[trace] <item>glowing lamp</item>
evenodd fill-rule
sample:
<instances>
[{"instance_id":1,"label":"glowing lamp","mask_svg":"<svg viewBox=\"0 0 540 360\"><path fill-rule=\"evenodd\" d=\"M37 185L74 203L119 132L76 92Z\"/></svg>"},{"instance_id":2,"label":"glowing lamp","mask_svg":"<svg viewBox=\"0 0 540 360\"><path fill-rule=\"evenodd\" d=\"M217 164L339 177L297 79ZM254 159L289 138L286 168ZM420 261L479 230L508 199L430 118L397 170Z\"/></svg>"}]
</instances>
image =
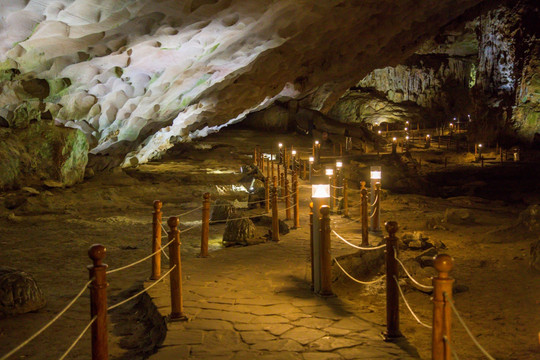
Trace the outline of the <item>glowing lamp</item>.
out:
<instances>
[{"instance_id":1,"label":"glowing lamp","mask_svg":"<svg viewBox=\"0 0 540 360\"><path fill-rule=\"evenodd\" d=\"M281 143L279 143L278 146L280 149L282 148L283 144Z\"/></svg>"},{"instance_id":2,"label":"glowing lamp","mask_svg":"<svg viewBox=\"0 0 540 360\"><path fill-rule=\"evenodd\" d=\"M328 176L333 176L333 169L331 168L326 168L325 173Z\"/></svg>"},{"instance_id":3,"label":"glowing lamp","mask_svg":"<svg viewBox=\"0 0 540 360\"><path fill-rule=\"evenodd\" d=\"M371 180L381 180L382 176L381 166L372 166L370 170L370 176Z\"/></svg>"},{"instance_id":4,"label":"glowing lamp","mask_svg":"<svg viewBox=\"0 0 540 360\"><path fill-rule=\"evenodd\" d=\"M309 162L312 163L314 162L314 157L312 156L309 157Z\"/></svg>"},{"instance_id":5,"label":"glowing lamp","mask_svg":"<svg viewBox=\"0 0 540 360\"><path fill-rule=\"evenodd\" d=\"M396 142L397 140L397 138L395 137L393 137L393 142Z\"/></svg>"},{"instance_id":6,"label":"glowing lamp","mask_svg":"<svg viewBox=\"0 0 540 360\"><path fill-rule=\"evenodd\" d=\"M297 152L296 150L292 150L292 155L295 156Z\"/></svg>"},{"instance_id":7,"label":"glowing lamp","mask_svg":"<svg viewBox=\"0 0 540 360\"><path fill-rule=\"evenodd\" d=\"M316 142L315 140L315 145L318 145L319 143L318 139Z\"/></svg>"},{"instance_id":8,"label":"glowing lamp","mask_svg":"<svg viewBox=\"0 0 540 360\"><path fill-rule=\"evenodd\" d=\"M378 134L381 135L382 131L381 133L381 130L378 130Z\"/></svg>"},{"instance_id":9,"label":"glowing lamp","mask_svg":"<svg viewBox=\"0 0 540 360\"><path fill-rule=\"evenodd\" d=\"M426 138L429 139L430 137L429 133L428 135L427 133Z\"/></svg>"},{"instance_id":10,"label":"glowing lamp","mask_svg":"<svg viewBox=\"0 0 540 360\"><path fill-rule=\"evenodd\" d=\"M479 148L483 148L481 147L484 145L480 144L478 146Z\"/></svg>"},{"instance_id":11,"label":"glowing lamp","mask_svg":"<svg viewBox=\"0 0 540 360\"><path fill-rule=\"evenodd\" d=\"M409 123L409 121L406 121L407 126Z\"/></svg>"},{"instance_id":12,"label":"glowing lamp","mask_svg":"<svg viewBox=\"0 0 540 360\"><path fill-rule=\"evenodd\" d=\"M336 168L341 168L343 165L341 161L336 161Z\"/></svg>"},{"instance_id":13,"label":"glowing lamp","mask_svg":"<svg viewBox=\"0 0 540 360\"><path fill-rule=\"evenodd\" d=\"M403 129L406 131L408 131L408 128L406 127Z\"/></svg>"},{"instance_id":14,"label":"glowing lamp","mask_svg":"<svg viewBox=\"0 0 540 360\"><path fill-rule=\"evenodd\" d=\"M409 136L407 136L404 138L408 141L409 140Z\"/></svg>"},{"instance_id":15,"label":"glowing lamp","mask_svg":"<svg viewBox=\"0 0 540 360\"><path fill-rule=\"evenodd\" d=\"M450 123L450 127L453 127L453 123Z\"/></svg>"},{"instance_id":16,"label":"glowing lamp","mask_svg":"<svg viewBox=\"0 0 540 360\"><path fill-rule=\"evenodd\" d=\"M312 198L329 198L330 196L330 185L328 184L313 184L312 187Z\"/></svg>"}]
</instances>

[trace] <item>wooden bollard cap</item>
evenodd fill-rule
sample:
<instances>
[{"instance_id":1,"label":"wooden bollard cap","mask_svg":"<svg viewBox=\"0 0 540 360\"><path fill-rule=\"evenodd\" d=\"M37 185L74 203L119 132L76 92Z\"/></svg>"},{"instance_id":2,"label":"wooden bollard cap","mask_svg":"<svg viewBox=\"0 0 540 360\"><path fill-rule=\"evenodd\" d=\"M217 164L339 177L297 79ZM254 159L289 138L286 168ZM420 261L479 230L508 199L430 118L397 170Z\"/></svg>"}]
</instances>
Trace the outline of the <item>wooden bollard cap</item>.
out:
<instances>
[{"instance_id":1,"label":"wooden bollard cap","mask_svg":"<svg viewBox=\"0 0 540 360\"><path fill-rule=\"evenodd\" d=\"M313 209L313 205L314 207L313 202L310 202L309 205L310 210L312 211Z\"/></svg>"},{"instance_id":2,"label":"wooden bollard cap","mask_svg":"<svg viewBox=\"0 0 540 360\"><path fill-rule=\"evenodd\" d=\"M328 217L330 213L330 207L327 205L322 205L320 209L320 212L323 217Z\"/></svg>"},{"instance_id":3,"label":"wooden bollard cap","mask_svg":"<svg viewBox=\"0 0 540 360\"><path fill-rule=\"evenodd\" d=\"M398 224L397 222L393 221L389 221L385 223L385 228L389 234L391 236L395 235L399 229Z\"/></svg>"},{"instance_id":4,"label":"wooden bollard cap","mask_svg":"<svg viewBox=\"0 0 540 360\"><path fill-rule=\"evenodd\" d=\"M204 193L203 195L203 199L205 200L209 200L211 195L209 194L211 193L206 192L208 193Z\"/></svg>"},{"instance_id":5,"label":"wooden bollard cap","mask_svg":"<svg viewBox=\"0 0 540 360\"><path fill-rule=\"evenodd\" d=\"M94 244L89 248L88 253L89 256L93 261L94 266L98 266L102 265L102 260L105 258L106 254L106 247L100 244Z\"/></svg>"},{"instance_id":6,"label":"wooden bollard cap","mask_svg":"<svg viewBox=\"0 0 540 360\"><path fill-rule=\"evenodd\" d=\"M366 183L365 181L361 181L360 183L362 187L365 187Z\"/></svg>"},{"instance_id":7,"label":"wooden bollard cap","mask_svg":"<svg viewBox=\"0 0 540 360\"><path fill-rule=\"evenodd\" d=\"M172 216L174 217L169 217L167 222L168 226L172 229L177 229L177 228L179 224L179 219L180 218Z\"/></svg>"},{"instance_id":8,"label":"wooden bollard cap","mask_svg":"<svg viewBox=\"0 0 540 360\"><path fill-rule=\"evenodd\" d=\"M159 200L154 200L153 205L154 209L157 211L159 211L162 207L162 202Z\"/></svg>"},{"instance_id":9,"label":"wooden bollard cap","mask_svg":"<svg viewBox=\"0 0 540 360\"><path fill-rule=\"evenodd\" d=\"M435 269L441 274L442 273L446 274L450 272L452 270L453 266L453 259L450 255L444 254L440 254L435 257L434 264Z\"/></svg>"}]
</instances>

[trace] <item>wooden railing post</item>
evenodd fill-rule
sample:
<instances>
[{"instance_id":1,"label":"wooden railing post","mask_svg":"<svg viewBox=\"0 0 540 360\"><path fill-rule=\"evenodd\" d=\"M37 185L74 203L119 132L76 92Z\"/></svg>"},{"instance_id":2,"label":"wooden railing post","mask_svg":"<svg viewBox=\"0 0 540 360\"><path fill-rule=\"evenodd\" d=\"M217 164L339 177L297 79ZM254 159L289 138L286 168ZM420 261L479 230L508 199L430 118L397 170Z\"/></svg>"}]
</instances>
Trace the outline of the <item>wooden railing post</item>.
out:
<instances>
[{"instance_id":1,"label":"wooden railing post","mask_svg":"<svg viewBox=\"0 0 540 360\"><path fill-rule=\"evenodd\" d=\"M307 180L307 163L306 165L307 161L305 159L303 162L302 160L303 168L303 180Z\"/></svg>"},{"instance_id":2,"label":"wooden railing post","mask_svg":"<svg viewBox=\"0 0 540 360\"><path fill-rule=\"evenodd\" d=\"M372 220L372 228L371 226L372 231L380 231L380 211L381 195L382 197L381 191L381 187L379 182L378 181L375 185L376 189L375 192L375 196L376 200L374 206L374 210Z\"/></svg>"},{"instance_id":3,"label":"wooden railing post","mask_svg":"<svg viewBox=\"0 0 540 360\"><path fill-rule=\"evenodd\" d=\"M91 327L92 360L108 360L108 351L107 312L107 290L108 284L106 278L106 273L107 265L102 263L106 255L106 249L103 245L95 244L89 248L88 254L94 264L88 266L89 276L93 280L90 285L90 302L91 310L90 312L91 318L96 317Z\"/></svg>"},{"instance_id":4,"label":"wooden railing post","mask_svg":"<svg viewBox=\"0 0 540 360\"><path fill-rule=\"evenodd\" d=\"M161 275L161 251L157 251L161 248L161 232L162 214L161 210L162 206L162 202L156 199L153 203L154 210L153 213L153 223L152 246L152 253L155 253L152 258L152 270L150 279L157 280Z\"/></svg>"},{"instance_id":5,"label":"wooden railing post","mask_svg":"<svg viewBox=\"0 0 540 360\"><path fill-rule=\"evenodd\" d=\"M257 166L259 165L258 162L258 157L257 148L255 145L253 153L253 164Z\"/></svg>"},{"instance_id":6,"label":"wooden railing post","mask_svg":"<svg viewBox=\"0 0 540 360\"><path fill-rule=\"evenodd\" d=\"M348 217L349 216L348 205L348 184L347 179L344 178L343 181L343 215L344 217Z\"/></svg>"},{"instance_id":7,"label":"wooden railing post","mask_svg":"<svg viewBox=\"0 0 540 360\"><path fill-rule=\"evenodd\" d=\"M292 174L292 181L293 201L294 205L293 209L294 211L293 215L294 219L294 228L298 228L300 227L299 216L299 189L298 182L297 173L295 170Z\"/></svg>"},{"instance_id":8,"label":"wooden railing post","mask_svg":"<svg viewBox=\"0 0 540 360\"><path fill-rule=\"evenodd\" d=\"M368 194L367 189L363 188L361 191L361 212L362 234L362 240L361 245L365 247L365 246L369 246L368 220L369 216L368 213Z\"/></svg>"},{"instance_id":9,"label":"wooden railing post","mask_svg":"<svg viewBox=\"0 0 540 360\"><path fill-rule=\"evenodd\" d=\"M446 254L440 254L435 258L434 267L438 272L438 276L433 278L433 304L432 345L432 360L451 360L450 336L451 328L451 307L446 299L452 300L452 289L454 280L448 276L453 267L453 258Z\"/></svg>"},{"instance_id":10,"label":"wooden railing post","mask_svg":"<svg viewBox=\"0 0 540 360\"><path fill-rule=\"evenodd\" d=\"M332 261L331 254L331 244L330 213L330 207L324 204L320 209L321 218L320 225L320 232L321 246L320 250L321 272L321 287L320 296L329 296L333 295L332 288L331 265Z\"/></svg>"},{"instance_id":11,"label":"wooden railing post","mask_svg":"<svg viewBox=\"0 0 540 360\"><path fill-rule=\"evenodd\" d=\"M313 291L314 287L314 283L315 279L314 273L315 269L314 264L314 247L313 226L313 202L310 202L309 206L310 210L309 215L310 240L310 248L311 270L311 288Z\"/></svg>"},{"instance_id":12,"label":"wooden railing post","mask_svg":"<svg viewBox=\"0 0 540 360\"><path fill-rule=\"evenodd\" d=\"M280 241L279 240L279 223L278 212L277 189L277 178L275 177L273 178L272 197L272 240L276 242Z\"/></svg>"},{"instance_id":13,"label":"wooden railing post","mask_svg":"<svg viewBox=\"0 0 540 360\"><path fill-rule=\"evenodd\" d=\"M265 180L265 212L268 213L269 213L270 209L270 185L269 183L270 179L268 176Z\"/></svg>"},{"instance_id":14,"label":"wooden railing post","mask_svg":"<svg viewBox=\"0 0 540 360\"><path fill-rule=\"evenodd\" d=\"M399 329L399 298L398 285L396 281L398 277L398 264L395 258L395 251L397 248L397 239L396 234L398 230L398 222L390 221L385 224L386 229L388 232L388 236L385 240L386 246L386 307L387 329L385 336L388 339L403 337Z\"/></svg>"},{"instance_id":15,"label":"wooden railing post","mask_svg":"<svg viewBox=\"0 0 540 360\"><path fill-rule=\"evenodd\" d=\"M337 208L338 184L338 174L336 170L336 174L332 176L331 184L333 184L332 189L332 209L337 212Z\"/></svg>"},{"instance_id":16,"label":"wooden railing post","mask_svg":"<svg viewBox=\"0 0 540 360\"><path fill-rule=\"evenodd\" d=\"M286 216L286 220L291 220L291 207L290 198L289 185L289 181L287 177L286 176L284 181L285 191L285 198Z\"/></svg>"},{"instance_id":17,"label":"wooden railing post","mask_svg":"<svg viewBox=\"0 0 540 360\"><path fill-rule=\"evenodd\" d=\"M210 193L205 193L203 196L202 219L201 240L201 251L199 257L203 258L208 257L208 245L209 231L210 209Z\"/></svg>"},{"instance_id":18,"label":"wooden railing post","mask_svg":"<svg viewBox=\"0 0 540 360\"><path fill-rule=\"evenodd\" d=\"M177 266L170 272L171 313L169 317L170 320L184 321L188 318L184 315L183 308L182 282L181 260L180 253L180 232L178 229L179 221L179 217L169 217L168 222L167 222L170 228L168 240L172 242L169 247L170 268Z\"/></svg>"}]
</instances>

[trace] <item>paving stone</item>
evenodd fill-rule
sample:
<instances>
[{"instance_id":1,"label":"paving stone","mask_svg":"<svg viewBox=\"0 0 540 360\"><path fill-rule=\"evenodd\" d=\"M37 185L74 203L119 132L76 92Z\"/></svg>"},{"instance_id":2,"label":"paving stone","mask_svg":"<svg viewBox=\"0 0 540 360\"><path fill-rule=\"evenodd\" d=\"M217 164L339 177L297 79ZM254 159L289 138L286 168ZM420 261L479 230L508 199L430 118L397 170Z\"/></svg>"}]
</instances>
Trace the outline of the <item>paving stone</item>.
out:
<instances>
[{"instance_id":1,"label":"paving stone","mask_svg":"<svg viewBox=\"0 0 540 360\"><path fill-rule=\"evenodd\" d=\"M329 326L334 323L334 321L329 319L325 319L313 317L308 317L310 318L304 318L297 321L294 321L292 324L296 326L302 326L312 328L321 329Z\"/></svg>"},{"instance_id":2,"label":"paving stone","mask_svg":"<svg viewBox=\"0 0 540 360\"><path fill-rule=\"evenodd\" d=\"M237 299L236 304L249 305L257 305L262 306L275 305L287 303L286 299L278 298L260 298L246 299L241 298Z\"/></svg>"},{"instance_id":3,"label":"paving stone","mask_svg":"<svg viewBox=\"0 0 540 360\"><path fill-rule=\"evenodd\" d=\"M234 329L238 331L253 331L264 330L264 324L252 324L238 323L234 323Z\"/></svg>"},{"instance_id":4,"label":"paving stone","mask_svg":"<svg viewBox=\"0 0 540 360\"><path fill-rule=\"evenodd\" d=\"M292 328L293 328L293 326L288 324L264 324L264 330L265 330L271 333L272 335L279 336Z\"/></svg>"},{"instance_id":5,"label":"paving stone","mask_svg":"<svg viewBox=\"0 0 540 360\"><path fill-rule=\"evenodd\" d=\"M162 345L164 346L175 345L182 345L203 344L203 332L200 330L182 330L184 331L178 330L180 331L168 331L165 339Z\"/></svg>"},{"instance_id":6,"label":"paving stone","mask_svg":"<svg viewBox=\"0 0 540 360\"><path fill-rule=\"evenodd\" d=\"M342 336L347 334L351 332L351 331L347 329L343 329L332 327L329 327L322 329L326 332L331 336Z\"/></svg>"},{"instance_id":7,"label":"paving stone","mask_svg":"<svg viewBox=\"0 0 540 360\"><path fill-rule=\"evenodd\" d=\"M318 306L307 306L301 307L301 310L306 313L320 318L325 318L335 320L339 320L346 316L350 316L349 312L343 311L337 311L324 305Z\"/></svg>"},{"instance_id":8,"label":"paving stone","mask_svg":"<svg viewBox=\"0 0 540 360\"><path fill-rule=\"evenodd\" d=\"M213 319L212 320L206 319L199 319L199 318L189 322L185 323L184 327L188 329L211 330L233 330L233 325L229 322L221 320L217 320Z\"/></svg>"},{"instance_id":9,"label":"paving stone","mask_svg":"<svg viewBox=\"0 0 540 360\"><path fill-rule=\"evenodd\" d=\"M285 317L291 321L295 321L304 318L308 318L312 316L301 312L295 312L293 313L286 313L280 314Z\"/></svg>"},{"instance_id":10,"label":"paving stone","mask_svg":"<svg viewBox=\"0 0 540 360\"><path fill-rule=\"evenodd\" d=\"M333 327L338 328L352 330L363 329L367 327L370 327L367 322L360 319L356 317L349 317L341 319L334 324L333 323Z\"/></svg>"},{"instance_id":11,"label":"paving stone","mask_svg":"<svg viewBox=\"0 0 540 360\"><path fill-rule=\"evenodd\" d=\"M346 338L325 336L313 342L308 347L313 350L324 351L331 351L342 348L352 347L361 344L361 342L357 340L345 339Z\"/></svg>"},{"instance_id":12,"label":"paving stone","mask_svg":"<svg viewBox=\"0 0 540 360\"><path fill-rule=\"evenodd\" d=\"M282 315L290 313L298 313L299 309L289 304L277 304L279 305L261 306L252 306L250 312L256 315Z\"/></svg>"},{"instance_id":13,"label":"paving stone","mask_svg":"<svg viewBox=\"0 0 540 360\"><path fill-rule=\"evenodd\" d=\"M278 351L290 351L295 352L302 351L303 347L297 342L289 339L278 339L280 340L275 340L257 343L251 346L252 349L259 350L264 350L273 352Z\"/></svg>"},{"instance_id":14,"label":"paving stone","mask_svg":"<svg viewBox=\"0 0 540 360\"><path fill-rule=\"evenodd\" d=\"M276 340L275 336L274 336L269 333L265 331L244 331L239 333L243 341L248 344L254 344L261 341L265 341Z\"/></svg>"},{"instance_id":15,"label":"paving stone","mask_svg":"<svg viewBox=\"0 0 540 360\"><path fill-rule=\"evenodd\" d=\"M241 351L234 354L233 360L303 360L301 354L294 352L290 352L280 351L272 353L261 351Z\"/></svg>"},{"instance_id":16,"label":"paving stone","mask_svg":"<svg viewBox=\"0 0 540 360\"><path fill-rule=\"evenodd\" d=\"M178 346L166 346L159 348L158 352L149 357L150 360L160 360L183 359L187 359L189 356L191 347L188 345L182 345Z\"/></svg>"},{"instance_id":17,"label":"paving stone","mask_svg":"<svg viewBox=\"0 0 540 360\"><path fill-rule=\"evenodd\" d=\"M398 351L398 354L393 354L382 350L367 346L364 345L355 347L340 349L336 351L345 359L350 360L357 360L386 359L395 358L404 359L401 357L396 356L402 353L402 351Z\"/></svg>"},{"instance_id":18,"label":"paving stone","mask_svg":"<svg viewBox=\"0 0 540 360\"><path fill-rule=\"evenodd\" d=\"M331 353L325 352L307 352L302 354L304 360L325 360L338 359L342 359L340 355L338 354Z\"/></svg>"},{"instance_id":19,"label":"paving stone","mask_svg":"<svg viewBox=\"0 0 540 360\"><path fill-rule=\"evenodd\" d=\"M326 335L326 333L322 331L310 328L302 327L296 327L285 333L280 338L286 339L290 339L294 340L303 345L310 343Z\"/></svg>"},{"instance_id":20,"label":"paving stone","mask_svg":"<svg viewBox=\"0 0 540 360\"><path fill-rule=\"evenodd\" d=\"M266 316L256 316L250 315L254 317L253 318L250 323L257 323L272 324L283 323L287 323L290 321L289 320L281 316L274 315Z\"/></svg>"},{"instance_id":21,"label":"paving stone","mask_svg":"<svg viewBox=\"0 0 540 360\"><path fill-rule=\"evenodd\" d=\"M218 330L216 331L208 331L204 333L204 341L202 345L197 345L192 347L191 352L195 359L200 354L210 353L218 355L226 355L234 351L247 350L249 346L242 342L238 333L232 330Z\"/></svg>"},{"instance_id":22,"label":"paving stone","mask_svg":"<svg viewBox=\"0 0 540 360\"><path fill-rule=\"evenodd\" d=\"M224 320L233 322L246 323L254 322L256 319L255 315L234 312L218 310L204 309L197 316L197 318L205 319L209 319Z\"/></svg>"}]
</instances>

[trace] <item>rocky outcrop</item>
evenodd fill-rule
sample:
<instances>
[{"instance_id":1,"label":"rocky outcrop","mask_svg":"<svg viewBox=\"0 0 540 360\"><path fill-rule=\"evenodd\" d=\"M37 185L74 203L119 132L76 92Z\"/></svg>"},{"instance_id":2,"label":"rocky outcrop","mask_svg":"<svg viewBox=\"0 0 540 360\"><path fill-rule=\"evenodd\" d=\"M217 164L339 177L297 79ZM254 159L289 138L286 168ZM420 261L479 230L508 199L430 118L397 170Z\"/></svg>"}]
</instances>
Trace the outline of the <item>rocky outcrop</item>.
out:
<instances>
[{"instance_id":1,"label":"rocky outcrop","mask_svg":"<svg viewBox=\"0 0 540 360\"><path fill-rule=\"evenodd\" d=\"M10 316L16 315L38 310L44 307L46 303L45 297L32 276L26 272L6 267L0 267L0 318Z\"/></svg>"}]
</instances>

